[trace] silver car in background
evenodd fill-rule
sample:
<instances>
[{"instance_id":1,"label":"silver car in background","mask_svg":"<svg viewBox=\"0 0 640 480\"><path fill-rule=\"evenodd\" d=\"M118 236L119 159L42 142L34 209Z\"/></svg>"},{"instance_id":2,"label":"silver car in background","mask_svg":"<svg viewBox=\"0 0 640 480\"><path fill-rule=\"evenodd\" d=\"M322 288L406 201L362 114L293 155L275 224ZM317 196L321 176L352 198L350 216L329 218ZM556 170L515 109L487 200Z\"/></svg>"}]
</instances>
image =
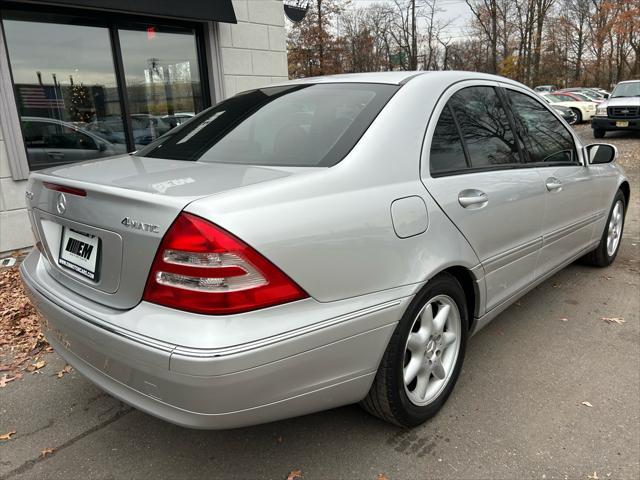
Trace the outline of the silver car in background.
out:
<instances>
[{"instance_id":1,"label":"silver car in background","mask_svg":"<svg viewBox=\"0 0 640 480\"><path fill-rule=\"evenodd\" d=\"M37 246L20 267L24 283L43 318L43 328L54 349L89 380L119 399L169 422L196 428L230 428L266 422L359 402L371 413L397 425L414 426L433 416L444 404L459 375L469 337L530 289L581 256L596 266L607 266L617 257L630 187L615 159L615 148L605 144L584 146L569 126L530 89L501 77L466 72L391 72L311 78L242 93L205 111L133 154L57 167L31 174L26 196Z\"/></svg>"}]
</instances>

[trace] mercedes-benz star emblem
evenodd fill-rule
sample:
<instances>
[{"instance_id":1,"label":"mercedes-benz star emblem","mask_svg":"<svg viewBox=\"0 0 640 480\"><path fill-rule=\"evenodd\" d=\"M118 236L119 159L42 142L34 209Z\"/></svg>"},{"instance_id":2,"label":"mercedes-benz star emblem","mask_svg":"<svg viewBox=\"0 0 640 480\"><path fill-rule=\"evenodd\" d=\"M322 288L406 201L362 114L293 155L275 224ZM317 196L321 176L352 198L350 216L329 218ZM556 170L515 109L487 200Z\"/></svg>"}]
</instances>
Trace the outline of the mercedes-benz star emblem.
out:
<instances>
[{"instance_id":1,"label":"mercedes-benz star emblem","mask_svg":"<svg viewBox=\"0 0 640 480\"><path fill-rule=\"evenodd\" d=\"M66 210L67 206L66 196L62 193L60 193L57 198L56 204L56 208L59 214L64 214Z\"/></svg>"}]
</instances>

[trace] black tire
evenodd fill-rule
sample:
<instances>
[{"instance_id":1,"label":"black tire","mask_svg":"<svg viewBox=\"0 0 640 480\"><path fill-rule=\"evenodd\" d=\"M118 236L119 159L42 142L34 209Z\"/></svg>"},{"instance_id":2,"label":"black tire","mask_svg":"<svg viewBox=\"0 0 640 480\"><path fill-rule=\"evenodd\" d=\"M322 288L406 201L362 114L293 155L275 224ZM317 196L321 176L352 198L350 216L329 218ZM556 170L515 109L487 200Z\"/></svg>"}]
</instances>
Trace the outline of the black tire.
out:
<instances>
[{"instance_id":1,"label":"black tire","mask_svg":"<svg viewBox=\"0 0 640 480\"><path fill-rule=\"evenodd\" d=\"M571 108L571 109L576 115L576 117L575 124L579 124L583 122L583 119L582 114L580 110L576 108Z\"/></svg>"},{"instance_id":2,"label":"black tire","mask_svg":"<svg viewBox=\"0 0 640 480\"><path fill-rule=\"evenodd\" d=\"M464 291L455 277L447 273L441 273L428 282L413 300L394 331L380 364L374 381L367 396L360 404L369 413L393 424L403 427L411 427L419 425L435 415L444 404L454 387L462 367L468 338L469 314L467 310ZM460 330L461 334L459 350L451 375L444 387L431 402L423 406L415 405L409 398L405 389L403 373L406 343L415 319L418 314L429 301L440 295L446 295L456 303L460 317Z\"/></svg>"},{"instance_id":3,"label":"black tire","mask_svg":"<svg viewBox=\"0 0 640 480\"><path fill-rule=\"evenodd\" d=\"M604 230L597 248L584 257L585 262L588 264L599 267L605 267L611 265L617 256L620 246L624 229L624 223L626 211L626 205L625 196L619 189L614 198L605 226ZM615 206L620 200L622 203L622 223L620 231L620 240L612 255L609 254L607 247L607 239L609 231L609 227Z\"/></svg>"},{"instance_id":4,"label":"black tire","mask_svg":"<svg viewBox=\"0 0 640 480\"><path fill-rule=\"evenodd\" d=\"M599 139L604 138L606 133L606 130L595 128L593 130L593 134L594 138Z\"/></svg>"}]
</instances>

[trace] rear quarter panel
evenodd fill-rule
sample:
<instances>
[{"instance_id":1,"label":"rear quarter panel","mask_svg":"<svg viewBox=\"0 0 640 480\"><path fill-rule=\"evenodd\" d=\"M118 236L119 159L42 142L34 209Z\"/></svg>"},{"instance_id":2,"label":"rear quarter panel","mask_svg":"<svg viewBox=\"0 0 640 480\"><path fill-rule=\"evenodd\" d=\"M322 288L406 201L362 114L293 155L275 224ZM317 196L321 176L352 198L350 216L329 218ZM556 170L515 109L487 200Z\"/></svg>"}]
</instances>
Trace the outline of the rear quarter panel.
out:
<instances>
[{"instance_id":1,"label":"rear quarter panel","mask_svg":"<svg viewBox=\"0 0 640 480\"><path fill-rule=\"evenodd\" d=\"M460 265L471 269L479 262L467 242L431 198L419 179L421 146L430 114L442 88L449 83L446 77L439 76L437 82L430 81L427 74L411 81L398 91L346 158L334 167L303 175L286 178L212 196L193 202L185 210L209 219L236 235L263 254L298 283L317 301L328 302L407 285L419 286L434 274L449 266ZM429 220L427 230L422 234L402 239L395 234L390 211L393 200L413 195L421 197L427 208Z\"/></svg>"}]
</instances>

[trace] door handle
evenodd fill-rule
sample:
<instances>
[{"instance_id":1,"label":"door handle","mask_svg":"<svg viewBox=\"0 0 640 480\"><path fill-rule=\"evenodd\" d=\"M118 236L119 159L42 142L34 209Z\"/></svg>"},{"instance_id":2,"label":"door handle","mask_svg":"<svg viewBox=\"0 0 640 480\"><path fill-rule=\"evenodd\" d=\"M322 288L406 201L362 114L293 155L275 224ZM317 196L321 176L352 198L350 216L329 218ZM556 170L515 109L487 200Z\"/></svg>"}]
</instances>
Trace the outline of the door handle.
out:
<instances>
[{"instance_id":1,"label":"door handle","mask_svg":"<svg viewBox=\"0 0 640 480\"><path fill-rule=\"evenodd\" d=\"M488 198L487 194L479 190L473 189L468 189L460 192L458 196L458 200L460 204L463 208L468 208L475 209L484 207L488 202Z\"/></svg>"},{"instance_id":2,"label":"door handle","mask_svg":"<svg viewBox=\"0 0 640 480\"><path fill-rule=\"evenodd\" d=\"M558 179L554 177L551 177L547 179L545 184L548 191L561 191L562 187L562 183Z\"/></svg>"}]
</instances>

